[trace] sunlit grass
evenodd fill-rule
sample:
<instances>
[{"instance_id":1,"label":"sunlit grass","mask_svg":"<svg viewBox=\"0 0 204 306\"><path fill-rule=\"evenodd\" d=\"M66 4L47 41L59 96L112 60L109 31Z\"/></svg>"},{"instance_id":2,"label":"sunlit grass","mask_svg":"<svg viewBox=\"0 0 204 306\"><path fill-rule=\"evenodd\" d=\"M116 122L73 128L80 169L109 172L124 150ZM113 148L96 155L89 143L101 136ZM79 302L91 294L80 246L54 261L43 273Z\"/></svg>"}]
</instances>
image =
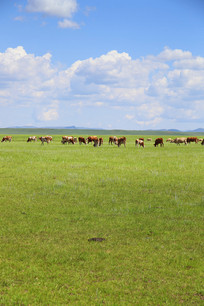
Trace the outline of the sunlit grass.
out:
<instances>
[{"instance_id":1,"label":"sunlit grass","mask_svg":"<svg viewBox=\"0 0 204 306\"><path fill-rule=\"evenodd\" d=\"M43 146L39 143L26 143L26 135L16 135L13 143L0 143L0 168L1 240L0 261L1 267L0 282L0 300L2 304L103 304L115 305L122 304L158 305L169 304L202 304L204 294L202 285L203 269L202 257L203 253L203 226L204 180L203 146L192 144L188 146L165 143L164 148L154 148L153 142L147 143L145 148L136 148L133 143L137 136L127 136L127 148L108 145L108 136L104 137L105 143L103 147L95 148L91 145L61 145L60 140L61 136L55 136L53 143ZM107 240L101 242L88 242L90 237L102 237Z\"/></svg>"}]
</instances>

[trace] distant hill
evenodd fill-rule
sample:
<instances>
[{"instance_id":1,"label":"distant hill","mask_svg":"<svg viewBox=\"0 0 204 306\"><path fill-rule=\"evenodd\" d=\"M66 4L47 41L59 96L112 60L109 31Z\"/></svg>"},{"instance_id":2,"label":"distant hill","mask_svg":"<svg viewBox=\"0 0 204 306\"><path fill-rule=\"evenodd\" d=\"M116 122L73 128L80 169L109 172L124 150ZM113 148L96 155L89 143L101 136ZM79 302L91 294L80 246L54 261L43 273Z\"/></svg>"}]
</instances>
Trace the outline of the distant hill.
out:
<instances>
[{"instance_id":1,"label":"distant hill","mask_svg":"<svg viewBox=\"0 0 204 306\"><path fill-rule=\"evenodd\" d=\"M53 130L57 129L64 130L68 129L75 130L75 129L80 130L104 130L106 129L98 128L89 128L85 127L67 126L47 127L26 126L25 126L12 126L14 127L0 128L1 129L44 129L49 129ZM152 130L154 129L146 130L143 131L147 132L160 132L158 131L167 132L174 132L183 133L181 132L189 133L193 132L194 133L198 132L200 133L204 133L204 128L198 128L194 130L187 130L183 131L176 129L162 129ZM114 129L111 131L129 131L131 130ZM139 131L140 133L140 130L136 130L134 131ZM133 131L132 129L131 131Z\"/></svg>"},{"instance_id":2,"label":"distant hill","mask_svg":"<svg viewBox=\"0 0 204 306\"><path fill-rule=\"evenodd\" d=\"M176 135L196 136L200 135L202 138L204 131L204 129L200 128L193 131L181 131L174 129L164 130L166 129L160 130L123 130L115 129L110 130L82 128L73 126L67 127L54 127L44 128L30 127L25 127L0 128L0 134L3 135L41 135L94 135L115 135L117 136L122 135L136 135L134 136L151 135L163 136L167 135L170 137Z\"/></svg>"},{"instance_id":3,"label":"distant hill","mask_svg":"<svg viewBox=\"0 0 204 306\"><path fill-rule=\"evenodd\" d=\"M189 130L183 131L176 129L161 129L156 131L172 132L186 132L191 133L191 132L195 133L196 132L203 133L204 131L204 129L203 128L199 128L194 130Z\"/></svg>"},{"instance_id":4,"label":"distant hill","mask_svg":"<svg viewBox=\"0 0 204 306\"><path fill-rule=\"evenodd\" d=\"M195 132L204 133L204 128L200 128L196 129L192 131L187 131L190 132Z\"/></svg>"},{"instance_id":5,"label":"distant hill","mask_svg":"<svg viewBox=\"0 0 204 306\"><path fill-rule=\"evenodd\" d=\"M180 130L176 129L161 129L157 131L161 131L174 132L182 132Z\"/></svg>"},{"instance_id":6,"label":"distant hill","mask_svg":"<svg viewBox=\"0 0 204 306\"><path fill-rule=\"evenodd\" d=\"M27 129L25 128L30 129L84 129L84 127L69 126L65 127L44 127L28 126L15 126L11 127L7 127L10 129L16 128L17 129Z\"/></svg>"}]
</instances>

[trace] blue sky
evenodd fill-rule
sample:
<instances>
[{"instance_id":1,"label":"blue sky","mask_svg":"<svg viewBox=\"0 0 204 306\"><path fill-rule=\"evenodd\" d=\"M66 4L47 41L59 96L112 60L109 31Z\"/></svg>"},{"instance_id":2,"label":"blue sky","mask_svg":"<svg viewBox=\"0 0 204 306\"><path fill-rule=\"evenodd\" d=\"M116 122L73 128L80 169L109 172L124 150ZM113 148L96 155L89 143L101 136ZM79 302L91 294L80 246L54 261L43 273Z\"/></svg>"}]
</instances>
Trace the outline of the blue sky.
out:
<instances>
[{"instance_id":1,"label":"blue sky","mask_svg":"<svg viewBox=\"0 0 204 306\"><path fill-rule=\"evenodd\" d=\"M75 126L92 128L119 129L150 129L175 128L183 130L204 127L204 1L200 0L86 0L1 0L0 5L0 127L17 126Z\"/></svg>"}]
</instances>

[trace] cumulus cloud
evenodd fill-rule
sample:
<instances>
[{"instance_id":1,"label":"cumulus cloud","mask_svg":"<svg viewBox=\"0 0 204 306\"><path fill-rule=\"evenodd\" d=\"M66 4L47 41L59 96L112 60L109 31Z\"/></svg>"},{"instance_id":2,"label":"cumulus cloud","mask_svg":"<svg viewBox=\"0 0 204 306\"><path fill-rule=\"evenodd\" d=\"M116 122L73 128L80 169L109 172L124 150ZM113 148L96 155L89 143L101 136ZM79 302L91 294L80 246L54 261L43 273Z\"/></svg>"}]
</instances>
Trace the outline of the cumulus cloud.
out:
<instances>
[{"instance_id":1,"label":"cumulus cloud","mask_svg":"<svg viewBox=\"0 0 204 306\"><path fill-rule=\"evenodd\" d=\"M36 56L33 54L27 54L23 47L20 46L16 48L8 48L4 53L0 53L0 100L5 104L11 105L9 104L15 105L18 107L24 106L28 107L32 107L35 103L37 104L46 99L52 94L52 99L55 92L52 92L51 87L46 85L46 82L52 78L58 72L51 66L51 55L48 53L42 56Z\"/></svg>"},{"instance_id":2,"label":"cumulus cloud","mask_svg":"<svg viewBox=\"0 0 204 306\"><path fill-rule=\"evenodd\" d=\"M166 61L179 60L183 59L187 59L192 58L192 53L188 51L184 51L180 49L175 49L173 50L168 47L165 47L163 51L157 56L158 59Z\"/></svg>"},{"instance_id":3,"label":"cumulus cloud","mask_svg":"<svg viewBox=\"0 0 204 306\"><path fill-rule=\"evenodd\" d=\"M144 120L142 121L136 120L136 123L142 128L147 128L145 127L150 126L154 128L162 121L162 118L158 117L155 118L155 119L148 121L144 121Z\"/></svg>"},{"instance_id":4,"label":"cumulus cloud","mask_svg":"<svg viewBox=\"0 0 204 306\"><path fill-rule=\"evenodd\" d=\"M0 53L0 58L1 78L16 80L29 80L31 77L33 80L33 82L38 81L41 76L44 79L49 78L54 74L54 70L51 66L51 55L52 54L48 53L42 56L37 56L37 57L32 54L27 54L22 46L18 46L17 48L8 48L4 53Z\"/></svg>"},{"instance_id":5,"label":"cumulus cloud","mask_svg":"<svg viewBox=\"0 0 204 306\"><path fill-rule=\"evenodd\" d=\"M58 21L58 26L61 28L65 28L78 29L80 28L79 24L71 20L73 14L77 12L78 8L77 0L27 0L26 11L30 13L40 13L47 16L61 18L65 18L62 20ZM16 17L15 20L22 21L20 17ZM45 25L44 21L42 25Z\"/></svg>"},{"instance_id":6,"label":"cumulus cloud","mask_svg":"<svg viewBox=\"0 0 204 306\"><path fill-rule=\"evenodd\" d=\"M58 24L60 28L66 28L79 29L80 27L78 23L77 25L77 23L67 19L62 20L64 21L59 21Z\"/></svg>"},{"instance_id":7,"label":"cumulus cloud","mask_svg":"<svg viewBox=\"0 0 204 306\"><path fill-rule=\"evenodd\" d=\"M39 113L38 118L41 121L50 121L57 120L59 117L58 113L56 109L51 109L47 110L43 110Z\"/></svg>"},{"instance_id":8,"label":"cumulus cloud","mask_svg":"<svg viewBox=\"0 0 204 306\"><path fill-rule=\"evenodd\" d=\"M66 120L69 116L71 111L73 120L72 124L76 124L74 118L87 111L86 116L80 117L80 125L87 126L91 119L95 121L95 126L99 125L98 115L107 123L104 127L117 126L123 128L124 118L130 128L135 129L139 127L149 128L170 127L182 128L184 125L204 122L203 108L204 102L204 69L203 64L204 58L193 56L189 51L165 49L158 55L135 59L131 58L126 52L120 53L114 50L95 58L91 58L81 61L77 61L70 66L63 70L53 66L51 54L47 53L41 56L27 53L23 47L8 48L4 53L0 53L0 104L25 109L32 109L38 114L37 119L45 122L52 121L61 122L61 116L66 118L63 124L67 124Z\"/></svg>"},{"instance_id":9,"label":"cumulus cloud","mask_svg":"<svg viewBox=\"0 0 204 306\"><path fill-rule=\"evenodd\" d=\"M126 119L131 120L136 116L132 115L126 114L125 117Z\"/></svg>"},{"instance_id":10,"label":"cumulus cloud","mask_svg":"<svg viewBox=\"0 0 204 306\"><path fill-rule=\"evenodd\" d=\"M198 57L192 58L192 57L188 59L182 59L178 61L175 61L173 65L175 68L182 69L187 69L200 70L204 70L204 58L200 57Z\"/></svg>"},{"instance_id":11,"label":"cumulus cloud","mask_svg":"<svg viewBox=\"0 0 204 306\"><path fill-rule=\"evenodd\" d=\"M65 18L69 18L71 17L73 13L77 11L77 1L75 0L28 0L26 8L28 12L38 12L43 13L47 15Z\"/></svg>"}]
</instances>

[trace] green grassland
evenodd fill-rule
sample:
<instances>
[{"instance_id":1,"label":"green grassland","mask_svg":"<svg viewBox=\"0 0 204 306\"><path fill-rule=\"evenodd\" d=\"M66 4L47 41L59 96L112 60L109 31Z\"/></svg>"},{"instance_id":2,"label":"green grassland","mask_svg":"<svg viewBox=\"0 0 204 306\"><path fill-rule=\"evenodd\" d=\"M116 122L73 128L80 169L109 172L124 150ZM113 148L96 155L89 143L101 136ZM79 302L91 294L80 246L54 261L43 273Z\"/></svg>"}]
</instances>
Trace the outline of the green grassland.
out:
<instances>
[{"instance_id":1,"label":"green grassland","mask_svg":"<svg viewBox=\"0 0 204 306\"><path fill-rule=\"evenodd\" d=\"M203 276L203 216L204 194L204 147L199 144L180 145L165 143L164 147L154 147L153 142L145 142L145 148L136 148L134 142L139 135L127 135L127 148L108 145L108 135L104 132L104 146L95 148L91 145L62 145L60 141L63 134L82 134L76 130L72 133L67 131L61 134L49 132L43 134L54 135L53 143L41 145L39 141L35 143L27 143L27 134L13 135L12 143L0 143L0 202L1 212L0 235L1 239L0 258L0 305L64 305L68 304L81 305L179 305L202 305L204 299ZM88 241L92 237L104 237L104 242ZM144 135L154 139L158 136ZM88 133L98 135L97 131Z\"/></svg>"}]
</instances>

